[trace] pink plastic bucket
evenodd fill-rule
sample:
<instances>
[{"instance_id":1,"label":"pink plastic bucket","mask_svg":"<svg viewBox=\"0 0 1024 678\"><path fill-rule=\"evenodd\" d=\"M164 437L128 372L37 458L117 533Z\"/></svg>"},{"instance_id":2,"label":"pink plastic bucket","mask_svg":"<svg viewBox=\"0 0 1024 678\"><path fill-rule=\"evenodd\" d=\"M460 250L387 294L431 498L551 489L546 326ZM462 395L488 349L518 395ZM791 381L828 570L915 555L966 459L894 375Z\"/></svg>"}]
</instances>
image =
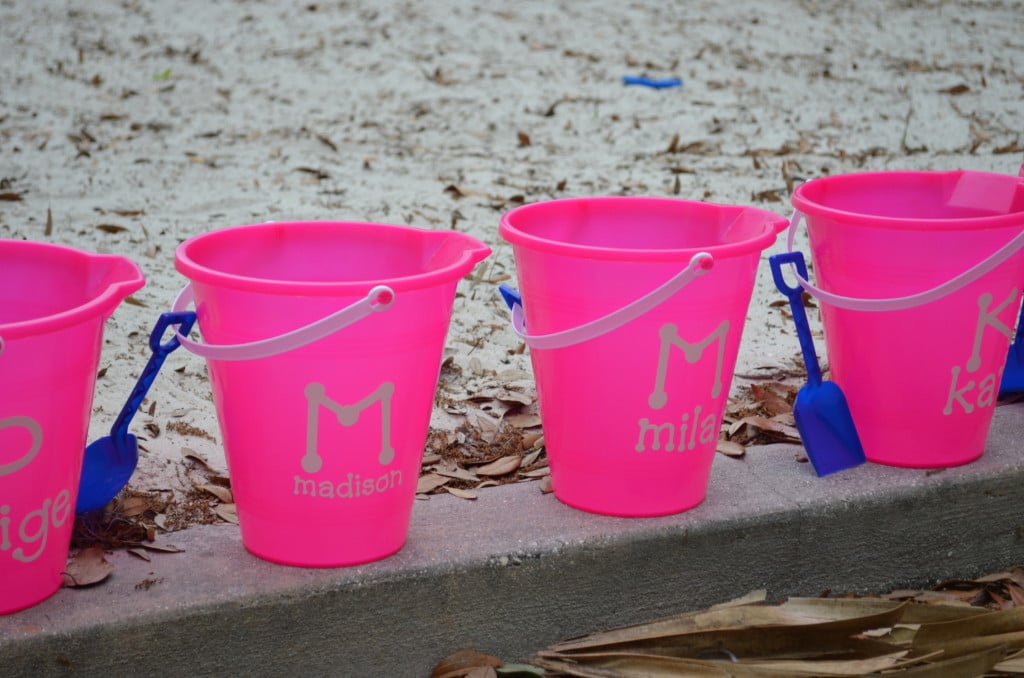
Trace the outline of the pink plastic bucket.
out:
<instances>
[{"instance_id":1,"label":"pink plastic bucket","mask_svg":"<svg viewBox=\"0 0 1024 678\"><path fill-rule=\"evenodd\" d=\"M527 205L504 214L499 233L513 245L525 319L525 339L530 345L555 495L566 504L586 511L619 516L653 516L681 512L698 504L704 499L760 253L772 244L787 221L781 216L757 209L660 198L602 197L551 201Z\"/></svg>"},{"instance_id":2,"label":"pink plastic bucket","mask_svg":"<svg viewBox=\"0 0 1024 678\"><path fill-rule=\"evenodd\" d=\"M981 172L880 172L842 175L812 180L798 187L792 198L797 212L806 216L817 287L810 290L822 299L822 315L831 374L846 396L868 460L889 465L926 468L965 464L978 458L983 452L1024 284L1024 178Z\"/></svg>"},{"instance_id":3,"label":"pink plastic bucket","mask_svg":"<svg viewBox=\"0 0 1024 678\"><path fill-rule=\"evenodd\" d=\"M0 248L0 380L0 614L11 613L43 601L60 588L67 560L80 474L103 335L103 324L122 300L145 284L140 268L124 257L97 255L50 244L3 240Z\"/></svg>"},{"instance_id":4,"label":"pink plastic bucket","mask_svg":"<svg viewBox=\"0 0 1024 678\"><path fill-rule=\"evenodd\" d=\"M377 560L397 552L405 543L456 285L490 250L482 243L461 233L362 223L304 222L241 226L200 235L178 246L175 265L190 280L204 345L183 339L184 347L207 357L211 382L245 547L255 555L284 565L338 567ZM187 294L176 302L174 310L182 310L189 300ZM333 328L323 323L340 318Z\"/></svg>"}]
</instances>

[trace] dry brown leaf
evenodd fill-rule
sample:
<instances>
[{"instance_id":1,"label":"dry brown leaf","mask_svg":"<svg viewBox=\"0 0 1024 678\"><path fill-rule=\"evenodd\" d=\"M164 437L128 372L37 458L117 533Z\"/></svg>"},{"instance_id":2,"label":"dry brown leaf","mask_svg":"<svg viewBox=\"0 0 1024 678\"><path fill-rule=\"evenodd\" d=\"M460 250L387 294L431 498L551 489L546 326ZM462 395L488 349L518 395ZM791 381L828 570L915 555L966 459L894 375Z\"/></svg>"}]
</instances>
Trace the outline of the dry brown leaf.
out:
<instances>
[{"instance_id":1,"label":"dry brown leaf","mask_svg":"<svg viewBox=\"0 0 1024 678\"><path fill-rule=\"evenodd\" d=\"M530 453L523 457L520 468L527 468L536 462L539 457L541 453L539 450L537 450Z\"/></svg>"},{"instance_id":2,"label":"dry brown leaf","mask_svg":"<svg viewBox=\"0 0 1024 678\"><path fill-rule=\"evenodd\" d=\"M947 678L959 676L985 676L1006 655L1006 648L999 646L993 648L945 659L951 655L945 652L935 654L939 659L913 668L896 675L908 675L914 678Z\"/></svg>"},{"instance_id":3,"label":"dry brown leaf","mask_svg":"<svg viewBox=\"0 0 1024 678\"><path fill-rule=\"evenodd\" d=\"M196 488L206 492L214 496L222 502L226 504L230 504L234 503L232 493L228 488L216 485L204 484L195 485Z\"/></svg>"},{"instance_id":4,"label":"dry brown leaf","mask_svg":"<svg viewBox=\"0 0 1024 678\"><path fill-rule=\"evenodd\" d=\"M526 147L531 145L531 140L528 134L524 132L520 131L516 133L519 146Z\"/></svg>"},{"instance_id":5,"label":"dry brown leaf","mask_svg":"<svg viewBox=\"0 0 1024 678\"><path fill-rule=\"evenodd\" d=\"M461 649L438 662L431 674L431 678L465 678L471 670L482 667L490 667L494 668L502 666L504 662L499 658L469 649Z\"/></svg>"},{"instance_id":6,"label":"dry brown leaf","mask_svg":"<svg viewBox=\"0 0 1024 678\"><path fill-rule=\"evenodd\" d=\"M743 418L739 423L751 425L758 429L780 434L794 441L800 441L799 431L793 426L769 418L756 416L749 416Z\"/></svg>"},{"instance_id":7,"label":"dry brown leaf","mask_svg":"<svg viewBox=\"0 0 1024 678\"><path fill-rule=\"evenodd\" d=\"M449 194L452 198L457 199L463 198L467 195L465 191L457 185L453 184L448 184L443 190L443 192Z\"/></svg>"},{"instance_id":8,"label":"dry brown leaf","mask_svg":"<svg viewBox=\"0 0 1024 678\"><path fill-rule=\"evenodd\" d=\"M537 441L542 439L543 434L540 432L523 432L522 437L523 449L533 448ZM539 445L538 447L534 449L539 449Z\"/></svg>"},{"instance_id":9,"label":"dry brown leaf","mask_svg":"<svg viewBox=\"0 0 1024 678\"><path fill-rule=\"evenodd\" d=\"M127 552L145 561L149 562L151 561L151 557L148 552L144 549L140 547L133 548L127 549Z\"/></svg>"},{"instance_id":10,"label":"dry brown leaf","mask_svg":"<svg viewBox=\"0 0 1024 678\"><path fill-rule=\"evenodd\" d=\"M518 414L514 415L505 416L504 421L515 428L531 428L541 426L542 422L541 417L535 414ZM526 436L524 436L525 441Z\"/></svg>"},{"instance_id":11,"label":"dry brown leaf","mask_svg":"<svg viewBox=\"0 0 1024 678\"><path fill-rule=\"evenodd\" d=\"M121 503L118 510L121 515L125 517L131 517L140 515L144 513L150 508L148 500L144 497L136 496L132 496L124 499Z\"/></svg>"},{"instance_id":12,"label":"dry brown leaf","mask_svg":"<svg viewBox=\"0 0 1024 678\"><path fill-rule=\"evenodd\" d=\"M113 565L105 559L104 549L98 546L94 546L82 550L76 553L69 559L66 570L63 575L64 579L64 586L70 588L91 586L105 580L113 571Z\"/></svg>"},{"instance_id":13,"label":"dry brown leaf","mask_svg":"<svg viewBox=\"0 0 1024 678\"><path fill-rule=\"evenodd\" d=\"M199 453L192 449L187 447L182 447L181 451L184 458L193 460L210 469L210 465L207 459Z\"/></svg>"},{"instance_id":14,"label":"dry brown leaf","mask_svg":"<svg viewBox=\"0 0 1024 678\"><path fill-rule=\"evenodd\" d=\"M945 656L955 656L983 650L1004 643L1017 649L1024 648L1024 608L1014 608L947 622L923 625L915 636L914 647L921 650L942 649Z\"/></svg>"},{"instance_id":15,"label":"dry brown leaf","mask_svg":"<svg viewBox=\"0 0 1024 678\"><path fill-rule=\"evenodd\" d=\"M1015 584L1012 584L1007 587L1011 599L1016 607L1024 607L1024 589Z\"/></svg>"},{"instance_id":16,"label":"dry brown leaf","mask_svg":"<svg viewBox=\"0 0 1024 678\"><path fill-rule=\"evenodd\" d=\"M563 653L571 652L574 658L579 652L625 651L648 654L667 652L682 657L698 653L709 647L727 647L733 652L748 658L771 652L777 655L813 646L818 651L872 651L876 654L893 651L891 647L879 641L855 637L863 631L893 625L898 622L903 613L904 604L889 602L888 608L878 611L871 609L865 614L850 609L849 616L838 619L818 619L799 614L782 606L738 606L681 615L672 618L596 634L553 646L552 650ZM773 626L772 633L764 633L764 626Z\"/></svg>"},{"instance_id":17,"label":"dry brown leaf","mask_svg":"<svg viewBox=\"0 0 1024 678\"><path fill-rule=\"evenodd\" d=\"M964 83L961 83L956 85L946 88L938 90L939 92L955 96L964 94L970 91L970 86Z\"/></svg>"},{"instance_id":18,"label":"dry brown leaf","mask_svg":"<svg viewBox=\"0 0 1024 678\"><path fill-rule=\"evenodd\" d=\"M1024 151L1024 146L1016 140L1005 145L993 149L992 154L1015 154Z\"/></svg>"},{"instance_id":19,"label":"dry brown leaf","mask_svg":"<svg viewBox=\"0 0 1024 678\"><path fill-rule=\"evenodd\" d=\"M523 457L519 455L509 455L498 459L490 463L474 468L474 472L479 475L492 476L498 476L508 474L518 469L522 462Z\"/></svg>"},{"instance_id":20,"label":"dry brown leaf","mask_svg":"<svg viewBox=\"0 0 1024 678\"><path fill-rule=\"evenodd\" d=\"M746 448L741 444L726 440L718 440L716 443L716 450L724 455L735 458L740 458L744 456L746 452Z\"/></svg>"},{"instance_id":21,"label":"dry brown leaf","mask_svg":"<svg viewBox=\"0 0 1024 678\"><path fill-rule=\"evenodd\" d=\"M542 467L544 468L535 469L530 471L524 472L520 475L527 478L542 478L550 476L550 467Z\"/></svg>"},{"instance_id":22,"label":"dry brown leaf","mask_svg":"<svg viewBox=\"0 0 1024 678\"><path fill-rule=\"evenodd\" d=\"M719 610L734 607L765 603L767 599L767 589L756 589L734 599L718 604L712 606L707 609L710 611Z\"/></svg>"},{"instance_id":23,"label":"dry brown leaf","mask_svg":"<svg viewBox=\"0 0 1024 678\"><path fill-rule=\"evenodd\" d=\"M477 495L475 492L452 487L445 487L444 489L450 494L451 494L462 499L471 500L477 499Z\"/></svg>"},{"instance_id":24,"label":"dry brown leaf","mask_svg":"<svg viewBox=\"0 0 1024 678\"><path fill-rule=\"evenodd\" d=\"M449 482L450 478L434 473L428 473L423 475L418 479L416 493L424 494L429 493Z\"/></svg>"},{"instance_id":25,"label":"dry brown leaf","mask_svg":"<svg viewBox=\"0 0 1024 678\"><path fill-rule=\"evenodd\" d=\"M763 384L754 384L750 385L750 391L755 401L761 405L770 416L793 412L791 400L787 400L785 394L793 393L791 397L795 397L795 390L778 382L770 382Z\"/></svg>"},{"instance_id":26,"label":"dry brown leaf","mask_svg":"<svg viewBox=\"0 0 1024 678\"><path fill-rule=\"evenodd\" d=\"M461 467L453 466L454 467L447 468L435 467L434 472L439 475L459 480L463 480L469 482L477 482L481 479L477 475Z\"/></svg>"},{"instance_id":27,"label":"dry brown leaf","mask_svg":"<svg viewBox=\"0 0 1024 678\"><path fill-rule=\"evenodd\" d=\"M227 522L234 524L238 524L238 519L237 508L235 504L220 504L212 508L214 513Z\"/></svg>"},{"instance_id":28,"label":"dry brown leaf","mask_svg":"<svg viewBox=\"0 0 1024 678\"><path fill-rule=\"evenodd\" d=\"M184 550L174 545L166 544L159 544L148 542L143 542L140 546L147 550L168 553L182 553Z\"/></svg>"},{"instance_id":29,"label":"dry brown leaf","mask_svg":"<svg viewBox=\"0 0 1024 678\"><path fill-rule=\"evenodd\" d=\"M497 400L509 403L525 405L530 405L536 400L532 396L513 390L501 388L487 388L470 395L468 400L475 401Z\"/></svg>"},{"instance_id":30,"label":"dry brown leaf","mask_svg":"<svg viewBox=\"0 0 1024 678\"><path fill-rule=\"evenodd\" d=\"M999 673L1020 674L1024 674L1024 651L1020 651L1010 656L993 667L994 671Z\"/></svg>"},{"instance_id":31,"label":"dry brown leaf","mask_svg":"<svg viewBox=\"0 0 1024 678\"><path fill-rule=\"evenodd\" d=\"M114 224L106 223L102 223L95 226L97 229L107 233L117 233L122 232L128 230L126 227Z\"/></svg>"},{"instance_id":32,"label":"dry brown leaf","mask_svg":"<svg viewBox=\"0 0 1024 678\"><path fill-rule=\"evenodd\" d=\"M886 599L854 598L803 598L797 597L789 599L781 605L795 613L817 618L839 619L854 615L891 610L895 601ZM928 604L913 601L904 606L900 624L916 624L949 621L986 613L985 609L959 605L952 605L944 603Z\"/></svg>"},{"instance_id":33,"label":"dry brown leaf","mask_svg":"<svg viewBox=\"0 0 1024 678\"><path fill-rule=\"evenodd\" d=\"M493 417L479 410L471 409L467 412L467 420L471 426L479 430L479 433L484 442L490 444L494 443L500 428L500 420Z\"/></svg>"},{"instance_id":34,"label":"dry brown leaf","mask_svg":"<svg viewBox=\"0 0 1024 678\"><path fill-rule=\"evenodd\" d=\"M315 180L320 181L330 178L330 174L325 171L318 168L300 166L295 168L295 171L307 174L314 178Z\"/></svg>"},{"instance_id":35,"label":"dry brown leaf","mask_svg":"<svg viewBox=\"0 0 1024 678\"><path fill-rule=\"evenodd\" d=\"M14 192L0 192L0 201L22 201L23 199L22 195L18 193Z\"/></svg>"},{"instance_id":36,"label":"dry brown leaf","mask_svg":"<svg viewBox=\"0 0 1024 678\"><path fill-rule=\"evenodd\" d=\"M762 661L745 657L742 664L729 666L728 673L722 670L722 660L730 660L730 655L724 653L714 659L635 654L626 652L605 652L586 655L571 655L572 659L587 666L609 670L615 673L593 675L636 676L696 676L744 678L790 676L863 676L899 666L907 651L903 650L863 659L842 660L836 659L766 659Z\"/></svg>"},{"instance_id":37,"label":"dry brown leaf","mask_svg":"<svg viewBox=\"0 0 1024 678\"><path fill-rule=\"evenodd\" d=\"M336 144L327 137L321 134L315 134L316 138L322 143L333 151L337 152L338 148Z\"/></svg>"},{"instance_id":38,"label":"dry brown leaf","mask_svg":"<svg viewBox=\"0 0 1024 678\"><path fill-rule=\"evenodd\" d=\"M550 475L547 475L540 480L540 489L543 494L548 494L553 492L553 485L552 480Z\"/></svg>"}]
</instances>

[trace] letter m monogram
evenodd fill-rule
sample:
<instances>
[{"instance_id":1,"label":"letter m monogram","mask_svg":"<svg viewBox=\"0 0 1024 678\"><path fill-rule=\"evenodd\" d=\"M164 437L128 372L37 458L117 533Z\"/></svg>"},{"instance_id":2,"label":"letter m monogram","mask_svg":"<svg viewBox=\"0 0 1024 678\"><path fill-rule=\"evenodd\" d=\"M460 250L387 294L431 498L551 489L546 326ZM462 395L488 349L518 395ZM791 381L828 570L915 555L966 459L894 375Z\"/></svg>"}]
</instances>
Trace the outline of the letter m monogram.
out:
<instances>
[{"instance_id":1,"label":"letter m monogram","mask_svg":"<svg viewBox=\"0 0 1024 678\"><path fill-rule=\"evenodd\" d=\"M305 389L305 396L307 400L307 436L306 451L301 463L303 469L309 473L316 473L321 469L323 461L318 452L319 407L323 407L334 413L340 425L348 427L358 422L361 412L379 400L381 406L381 448L378 460L381 465L386 465L392 462L395 454L390 442L391 418L391 398L394 392L394 383L385 381L366 397L352 405L344 405L327 397L324 386L319 383L310 383Z\"/></svg>"},{"instance_id":2,"label":"letter m monogram","mask_svg":"<svg viewBox=\"0 0 1024 678\"><path fill-rule=\"evenodd\" d=\"M659 329L659 356L654 389L649 398L649 406L654 409L660 409L668 403L668 395L665 388L669 364L670 353L673 346L682 349L686 361L692 364L698 362L706 349L712 342L717 341L717 358L714 382L711 393L712 398L718 398L723 388L722 377L725 342L730 326L729 320L723 320L716 329L698 343L691 343L684 340L678 335L678 325L668 322Z\"/></svg>"}]
</instances>

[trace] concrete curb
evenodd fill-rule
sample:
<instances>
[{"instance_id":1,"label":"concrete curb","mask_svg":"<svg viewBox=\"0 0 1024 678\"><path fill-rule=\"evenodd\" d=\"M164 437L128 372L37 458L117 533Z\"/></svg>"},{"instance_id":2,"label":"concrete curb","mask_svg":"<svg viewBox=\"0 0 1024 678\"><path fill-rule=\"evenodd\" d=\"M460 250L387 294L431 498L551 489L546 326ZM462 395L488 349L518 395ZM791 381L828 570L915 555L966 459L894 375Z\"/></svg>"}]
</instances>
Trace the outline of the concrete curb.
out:
<instances>
[{"instance_id":1,"label":"concrete curb","mask_svg":"<svg viewBox=\"0 0 1024 678\"><path fill-rule=\"evenodd\" d=\"M750 449L745 460L717 458L707 500L694 510L672 517L638 520L594 516L568 508L532 483L487 489L475 503L444 496L417 503L406 548L390 559L360 567L326 570L291 569L262 561L245 552L236 526L206 526L170 535L166 540L186 550L180 554L155 554L149 563L121 551L110 556L117 569L108 581L92 589L62 591L37 607L0 619L0 673L6 676L91 675L248 675L427 676L438 659L467 645L512 661L565 637L713 604L757 588L767 588L772 598L922 585L942 576L971 576L1024 561L1024 459L1020 458L1024 404L997 407L986 454L970 466L933 472L867 465L819 480L807 464L795 463L800 447L779 445Z\"/></svg>"}]
</instances>

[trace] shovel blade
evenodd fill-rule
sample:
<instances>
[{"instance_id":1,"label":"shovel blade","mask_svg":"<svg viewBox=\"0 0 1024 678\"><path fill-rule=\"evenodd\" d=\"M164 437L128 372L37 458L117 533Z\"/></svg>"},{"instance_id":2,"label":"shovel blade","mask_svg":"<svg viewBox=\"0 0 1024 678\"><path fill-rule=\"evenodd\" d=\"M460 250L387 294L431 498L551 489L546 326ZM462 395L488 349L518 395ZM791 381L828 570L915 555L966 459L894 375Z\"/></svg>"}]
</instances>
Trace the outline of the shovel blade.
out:
<instances>
[{"instance_id":1,"label":"shovel blade","mask_svg":"<svg viewBox=\"0 0 1024 678\"><path fill-rule=\"evenodd\" d=\"M826 381L816 385L805 385L798 393L794 406L794 417L808 456L818 476L824 476L865 463L866 458L845 397L840 388L833 382Z\"/></svg>"},{"instance_id":2,"label":"shovel blade","mask_svg":"<svg viewBox=\"0 0 1024 678\"><path fill-rule=\"evenodd\" d=\"M75 512L80 513L102 508L116 496L127 483L136 468L138 460L138 444L135 436L130 434L120 442L109 436L100 438L87 446L83 461L82 482L80 483Z\"/></svg>"},{"instance_id":3,"label":"shovel blade","mask_svg":"<svg viewBox=\"0 0 1024 678\"><path fill-rule=\"evenodd\" d=\"M999 397L1005 397L1017 393L1024 393L1024 359L1021 358L1021 353L1020 346L1015 344L1010 346L1010 350L1003 373L999 391Z\"/></svg>"}]
</instances>

